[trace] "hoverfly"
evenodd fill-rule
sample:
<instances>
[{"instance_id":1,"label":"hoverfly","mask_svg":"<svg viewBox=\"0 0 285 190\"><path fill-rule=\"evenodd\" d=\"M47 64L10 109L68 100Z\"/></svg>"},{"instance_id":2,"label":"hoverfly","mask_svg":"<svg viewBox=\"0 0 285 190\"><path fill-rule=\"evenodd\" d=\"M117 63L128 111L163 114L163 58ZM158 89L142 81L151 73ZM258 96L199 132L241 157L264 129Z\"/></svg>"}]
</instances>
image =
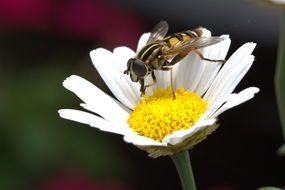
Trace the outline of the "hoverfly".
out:
<instances>
[{"instance_id":1,"label":"hoverfly","mask_svg":"<svg viewBox=\"0 0 285 190\"><path fill-rule=\"evenodd\" d=\"M207 58L206 59L198 49L209 46L220 42L226 38L220 37L213 37L205 36L206 29L202 27L199 27L193 30L188 30L172 34L165 37L168 30L168 25L166 21L160 21L154 28L145 46L140 49L136 54L135 58L130 58L127 63L127 68L124 72L124 74L129 74L132 81L141 83L140 89L141 95L144 95L146 88L151 86L156 83L156 78L154 70L161 70L170 71L170 77L172 93L174 98L175 98L172 82L172 66L179 62L191 52L195 52L202 60L213 62L220 62L224 63L226 60L214 60ZM145 84L145 78L149 75L151 75L153 82L149 84Z\"/></svg>"}]
</instances>

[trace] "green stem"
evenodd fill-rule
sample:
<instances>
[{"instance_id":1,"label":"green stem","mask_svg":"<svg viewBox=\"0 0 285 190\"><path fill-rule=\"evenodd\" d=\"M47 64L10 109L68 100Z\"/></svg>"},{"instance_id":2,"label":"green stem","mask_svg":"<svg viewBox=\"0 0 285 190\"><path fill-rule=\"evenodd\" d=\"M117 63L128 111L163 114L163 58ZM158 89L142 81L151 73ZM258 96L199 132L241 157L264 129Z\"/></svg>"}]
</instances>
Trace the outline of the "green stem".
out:
<instances>
[{"instance_id":1,"label":"green stem","mask_svg":"<svg viewBox=\"0 0 285 190\"><path fill-rule=\"evenodd\" d=\"M191 165L188 151L187 150L175 154L171 156L172 159L175 165L180 177L182 188L184 190L196 190L195 182L193 174Z\"/></svg>"},{"instance_id":2,"label":"green stem","mask_svg":"<svg viewBox=\"0 0 285 190\"><path fill-rule=\"evenodd\" d=\"M277 63L275 73L275 88L277 104L279 112L279 115L281 123L284 141L285 139L285 51L285 11L282 12L281 26L280 37L279 42L278 55Z\"/></svg>"}]
</instances>

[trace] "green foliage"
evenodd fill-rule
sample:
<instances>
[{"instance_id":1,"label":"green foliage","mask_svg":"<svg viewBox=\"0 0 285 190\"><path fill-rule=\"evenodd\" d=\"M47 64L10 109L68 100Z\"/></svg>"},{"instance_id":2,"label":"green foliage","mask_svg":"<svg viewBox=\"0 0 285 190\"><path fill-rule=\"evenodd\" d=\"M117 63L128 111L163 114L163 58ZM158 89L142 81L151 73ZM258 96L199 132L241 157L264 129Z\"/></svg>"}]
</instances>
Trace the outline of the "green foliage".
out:
<instances>
[{"instance_id":1,"label":"green foliage","mask_svg":"<svg viewBox=\"0 0 285 190\"><path fill-rule=\"evenodd\" d=\"M270 186L266 187L262 187L257 190L285 190L280 188L275 187L271 187Z\"/></svg>"},{"instance_id":2,"label":"green foliage","mask_svg":"<svg viewBox=\"0 0 285 190\"><path fill-rule=\"evenodd\" d=\"M285 48L285 13L283 10L282 14L281 27L279 43L278 52L278 58L276 67L275 72L275 87L276 97L279 114L281 125L282 127L283 137L285 140L285 52L284 54Z\"/></svg>"},{"instance_id":3,"label":"green foliage","mask_svg":"<svg viewBox=\"0 0 285 190\"><path fill-rule=\"evenodd\" d=\"M0 96L0 147L1 151L0 160L0 189L34 189L48 177L62 170L69 169L76 169L92 177L97 180L106 180L112 178L120 179L126 177L128 173L128 161L125 155L119 152L120 148L116 140L122 141L120 136L102 133L96 129L80 124L62 119L58 116L57 110L61 108L79 108L80 100L62 86L62 82L69 74L73 74L68 67L61 64L54 64L62 60L53 60L52 64L35 65L33 68L23 69L19 72L17 67L6 67L5 70L0 70L0 83L1 87Z\"/></svg>"},{"instance_id":4,"label":"green foliage","mask_svg":"<svg viewBox=\"0 0 285 190\"><path fill-rule=\"evenodd\" d=\"M278 152L277 150L278 155L283 156L285 156L285 144L283 144L278 150Z\"/></svg>"}]
</instances>

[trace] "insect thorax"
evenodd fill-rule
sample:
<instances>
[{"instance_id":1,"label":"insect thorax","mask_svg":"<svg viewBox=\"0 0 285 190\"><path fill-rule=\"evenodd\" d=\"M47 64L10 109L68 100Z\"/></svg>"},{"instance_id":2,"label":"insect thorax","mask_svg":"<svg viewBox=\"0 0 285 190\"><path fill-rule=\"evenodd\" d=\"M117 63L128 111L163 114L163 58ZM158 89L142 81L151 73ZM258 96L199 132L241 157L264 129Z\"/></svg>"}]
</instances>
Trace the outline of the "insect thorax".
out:
<instances>
[{"instance_id":1,"label":"insect thorax","mask_svg":"<svg viewBox=\"0 0 285 190\"><path fill-rule=\"evenodd\" d=\"M153 69L160 69L162 65L162 64L166 61L159 56L163 53L162 52L164 47L165 46L160 43L162 42L156 42L148 44L140 50L137 54L136 58L140 59L141 60L147 65Z\"/></svg>"}]
</instances>

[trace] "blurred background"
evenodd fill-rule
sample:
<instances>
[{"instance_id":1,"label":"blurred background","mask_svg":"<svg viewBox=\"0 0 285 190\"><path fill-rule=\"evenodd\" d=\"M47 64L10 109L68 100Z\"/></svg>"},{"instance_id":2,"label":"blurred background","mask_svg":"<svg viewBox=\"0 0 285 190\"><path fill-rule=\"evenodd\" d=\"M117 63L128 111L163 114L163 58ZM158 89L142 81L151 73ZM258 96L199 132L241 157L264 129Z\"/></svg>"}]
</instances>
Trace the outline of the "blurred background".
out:
<instances>
[{"instance_id":1,"label":"blurred background","mask_svg":"<svg viewBox=\"0 0 285 190\"><path fill-rule=\"evenodd\" d=\"M237 91L250 86L257 86L262 90L254 99L223 114L220 118L220 128L205 141L190 151L198 190L251 190L266 185L285 186L285 158L277 156L276 151L283 142L274 95L273 78L277 50L280 12L276 9L253 1L199 0L146 0L142 1L122 0L0 0L0 152L0 189L8 190L131 190L180 189L180 182L174 166L168 157L153 159L149 158L146 153L124 142L120 136L102 132L84 125L58 118L57 110L61 108L79 108L79 99L62 87L62 81L71 74L80 75L98 86L106 92L111 94L91 63L88 52L98 47L103 47L111 50L115 47L123 45L135 48L140 35L151 30L153 26L161 20L167 20L170 26L170 33L201 26L209 28L215 35L230 34L232 41L229 55L245 42L252 41L258 43L254 53L256 60L252 68L240 84Z\"/></svg>"}]
</instances>

